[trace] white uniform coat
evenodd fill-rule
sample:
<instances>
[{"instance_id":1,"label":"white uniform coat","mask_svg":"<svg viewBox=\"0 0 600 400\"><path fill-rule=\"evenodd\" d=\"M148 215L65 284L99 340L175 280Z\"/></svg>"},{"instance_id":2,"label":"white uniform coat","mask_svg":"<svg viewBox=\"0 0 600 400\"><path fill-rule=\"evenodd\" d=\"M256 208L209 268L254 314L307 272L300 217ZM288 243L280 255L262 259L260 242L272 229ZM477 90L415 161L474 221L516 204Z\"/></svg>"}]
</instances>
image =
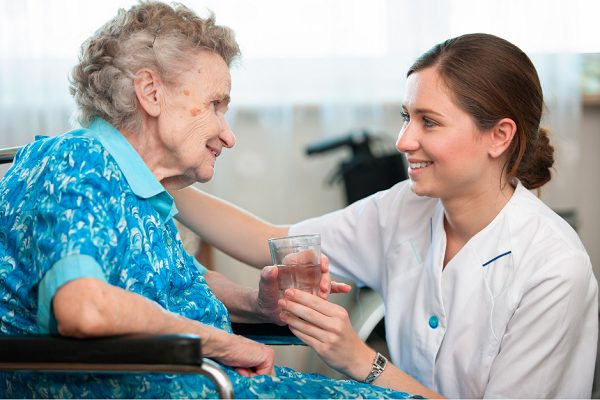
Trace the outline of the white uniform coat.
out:
<instances>
[{"instance_id":1,"label":"white uniform coat","mask_svg":"<svg viewBox=\"0 0 600 400\"><path fill-rule=\"evenodd\" d=\"M468 242L443 270L446 239L443 223L443 209L440 200L415 196L405 181L339 211L296 224L290 230L290 235L322 233L322 251L330 258L330 272L373 288L385 301L387 340L393 364L431 390L452 398L589 398L591 394L598 334L598 286L586 251L574 230L562 219L519 183L511 200L491 223Z\"/></svg>"}]
</instances>

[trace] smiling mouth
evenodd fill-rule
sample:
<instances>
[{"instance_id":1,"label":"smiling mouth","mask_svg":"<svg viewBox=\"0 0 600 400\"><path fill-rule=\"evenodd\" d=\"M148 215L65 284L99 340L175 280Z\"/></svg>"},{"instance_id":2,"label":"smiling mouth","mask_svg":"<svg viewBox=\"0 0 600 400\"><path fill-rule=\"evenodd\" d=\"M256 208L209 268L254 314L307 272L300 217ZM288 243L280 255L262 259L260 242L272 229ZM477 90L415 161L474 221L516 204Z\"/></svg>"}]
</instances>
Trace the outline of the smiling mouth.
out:
<instances>
[{"instance_id":1,"label":"smiling mouth","mask_svg":"<svg viewBox=\"0 0 600 400\"><path fill-rule=\"evenodd\" d=\"M213 148L207 146L208 150L212 153L215 158L216 158L220 155L220 151L216 150Z\"/></svg>"},{"instance_id":2,"label":"smiling mouth","mask_svg":"<svg viewBox=\"0 0 600 400\"><path fill-rule=\"evenodd\" d=\"M424 168L432 164L434 162L421 162L419 163L409 163L411 169L417 169Z\"/></svg>"}]
</instances>

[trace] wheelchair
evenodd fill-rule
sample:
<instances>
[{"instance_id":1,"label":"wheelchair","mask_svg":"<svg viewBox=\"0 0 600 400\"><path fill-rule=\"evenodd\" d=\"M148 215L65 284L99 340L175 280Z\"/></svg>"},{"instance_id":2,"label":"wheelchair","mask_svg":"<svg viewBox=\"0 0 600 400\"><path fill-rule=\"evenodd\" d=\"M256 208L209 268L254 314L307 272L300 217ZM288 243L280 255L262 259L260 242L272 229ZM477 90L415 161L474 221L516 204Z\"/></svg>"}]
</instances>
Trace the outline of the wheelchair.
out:
<instances>
[{"instance_id":1,"label":"wheelchair","mask_svg":"<svg viewBox=\"0 0 600 400\"><path fill-rule=\"evenodd\" d=\"M109 372L132 373L142 373L146 372L184 374L199 374L209 377L217 387L220 398L234 398L233 386L228 376L216 362L203 357L200 336L187 334L160 336L128 335L127 336L86 339L69 338L58 335L0 335L0 372L37 372L104 373ZM232 328L234 333L265 344L296 345L305 345L294 336L287 326L280 326L272 324L240 324L232 323ZM11 163L20 147L0 149L0 164Z\"/></svg>"}]
</instances>

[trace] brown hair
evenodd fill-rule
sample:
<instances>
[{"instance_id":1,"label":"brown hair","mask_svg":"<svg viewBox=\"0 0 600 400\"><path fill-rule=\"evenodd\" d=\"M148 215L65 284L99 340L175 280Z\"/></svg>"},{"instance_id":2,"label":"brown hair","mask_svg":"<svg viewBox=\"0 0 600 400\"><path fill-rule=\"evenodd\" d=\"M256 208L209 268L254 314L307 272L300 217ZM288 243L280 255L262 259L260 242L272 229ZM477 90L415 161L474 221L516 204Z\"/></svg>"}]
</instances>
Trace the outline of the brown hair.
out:
<instances>
[{"instance_id":1,"label":"brown hair","mask_svg":"<svg viewBox=\"0 0 600 400\"><path fill-rule=\"evenodd\" d=\"M507 151L508 157L504 168L508 173L508 182L516 176L527 189L539 188L551 179L551 168L554 162L554 149L549 140L548 130L540 127L544 105L541 85L535 67L527 55L517 47L504 39L488 34L467 34L446 41L435 46L418 58L409 69L407 76L419 70L435 67L445 85L449 88L457 105L471 116L480 130L490 130L501 118L510 118L516 123L517 131Z\"/></svg>"},{"instance_id":2,"label":"brown hair","mask_svg":"<svg viewBox=\"0 0 600 400\"><path fill-rule=\"evenodd\" d=\"M235 33L230 28L216 25L214 13L210 12L208 17L204 19L188 8L178 3L167 4L152 0L139 0L139 4L132 6L129 10L119 9L117 15L96 31L80 48L79 63L72 69L70 79L70 91L74 98L78 109L77 119L82 126L89 126L96 117L103 118L116 127L139 131L141 124L133 82L136 72L145 67L153 69L168 86L176 84L176 78L191 60L191 55L201 49L212 51L220 55L229 67L240 57L241 53L235 38Z\"/></svg>"}]
</instances>

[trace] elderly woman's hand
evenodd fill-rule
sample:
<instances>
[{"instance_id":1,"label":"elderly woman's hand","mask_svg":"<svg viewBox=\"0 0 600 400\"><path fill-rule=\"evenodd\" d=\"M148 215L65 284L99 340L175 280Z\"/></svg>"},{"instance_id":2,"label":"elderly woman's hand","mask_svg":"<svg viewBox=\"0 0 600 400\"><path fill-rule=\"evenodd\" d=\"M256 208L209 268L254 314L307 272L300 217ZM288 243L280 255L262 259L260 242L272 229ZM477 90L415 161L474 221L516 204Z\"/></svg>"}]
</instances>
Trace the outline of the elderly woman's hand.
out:
<instances>
[{"instance_id":1,"label":"elderly woman's hand","mask_svg":"<svg viewBox=\"0 0 600 400\"><path fill-rule=\"evenodd\" d=\"M206 345L203 345L203 356L213 359L222 364L233 367L241 375L247 377L254 377L260 375L275 375L274 364L274 350L263 344L211 327L206 327L207 336L206 341Z\"/></svg>"},{"instance_id":2,"label":"elderly woman's hand","mask_svg":"<svg viewBox=\"0 0 600 400\"><path fill-rule=\"evenodd\" d=\"M279 325L284 325L287 323L280 318L282 309L278 302L279 300L279 292L277 284L277 277L278 271L276 266L269 266L262 269L259 286L258 299L258 305L259 313L264 316L265 321L271 321ZM321 267L322 275L320 285L320 296L323 300L327 299L330 293L347 293L352 289L349 285L342 283L332 282L328 268L329 264L328 258L323 254L321 257Z\"/></svg>"}]
</instances>

